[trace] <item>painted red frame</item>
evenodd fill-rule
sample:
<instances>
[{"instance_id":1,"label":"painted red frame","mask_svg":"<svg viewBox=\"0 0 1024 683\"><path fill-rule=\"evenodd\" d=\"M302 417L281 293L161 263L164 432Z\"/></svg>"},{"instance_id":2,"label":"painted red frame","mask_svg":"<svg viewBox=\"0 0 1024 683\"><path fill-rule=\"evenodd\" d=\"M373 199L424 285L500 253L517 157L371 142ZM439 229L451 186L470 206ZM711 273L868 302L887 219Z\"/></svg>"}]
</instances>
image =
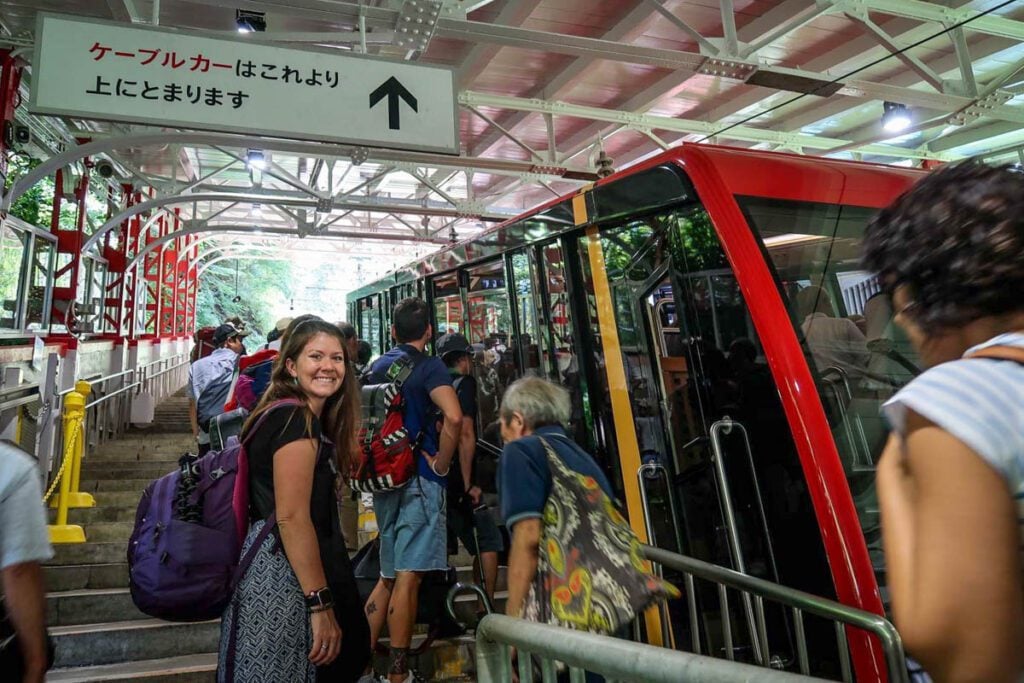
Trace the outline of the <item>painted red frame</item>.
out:
<instances>
[{"instance_id":1,"label":"painted red frame","mask_svg":"<svg viewBox=\"0 0 1024 683\"><path fill-rule=\"evenodd\" d=\"M839 601L880 615L885 613L848 483L816 386L783 299L760 244L741 211L735 196L752 196L877 208L887 205L923 175L920 171L817 158L692 145L684 145L671 159L686 170L714 224L748 306L781 397L796 445L816 514ZM850 629L848 633L853 663L859 681L886 681L885 659L877 642L864 633Z\"/></svg>"}]
</instances>

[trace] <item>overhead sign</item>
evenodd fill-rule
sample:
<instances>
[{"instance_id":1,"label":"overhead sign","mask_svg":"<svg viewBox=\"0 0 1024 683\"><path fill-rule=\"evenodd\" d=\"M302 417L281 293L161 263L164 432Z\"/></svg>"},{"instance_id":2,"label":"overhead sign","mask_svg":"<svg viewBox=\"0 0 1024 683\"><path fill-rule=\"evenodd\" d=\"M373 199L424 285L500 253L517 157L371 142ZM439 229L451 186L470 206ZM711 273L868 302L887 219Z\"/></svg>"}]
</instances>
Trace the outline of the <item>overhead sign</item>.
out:
<instances>
[{"instance_id":1,"label":"overhead sign","mask_svg":"<svg viewBox=\"0 0 1024 683\"><path fill-rule=\"evenodd\" d=\"M298 50L239 40L206 37L184 32L41 14L37 30L30 105L30 112L168 126L458 154L459 148L455 77L452 69L353 55L336 50Z\"/></svg>"}]
</instances>

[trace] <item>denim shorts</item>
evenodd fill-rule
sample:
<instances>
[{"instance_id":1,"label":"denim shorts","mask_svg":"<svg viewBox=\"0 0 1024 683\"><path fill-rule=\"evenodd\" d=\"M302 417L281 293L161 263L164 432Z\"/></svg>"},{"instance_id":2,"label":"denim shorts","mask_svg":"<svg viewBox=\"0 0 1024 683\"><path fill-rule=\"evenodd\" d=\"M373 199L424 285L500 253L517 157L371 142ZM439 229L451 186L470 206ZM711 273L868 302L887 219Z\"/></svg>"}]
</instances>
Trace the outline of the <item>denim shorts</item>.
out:
<instances>
[{"instance_id":1,"label":"denim shorts","mask_svg":"<svg viewBox=\"0 0 1024 683\"><path fill-rule=\"evenodd\" d=\"M458 509L448 509L449 532L458 539L472 556L478 556L482 552L492 552L499 553L504 550L504 542L490 509L484 506L474 510ZM479 540L479 549L476 545Z\"/></svg>"},{"instance_id":2,"label":"denim shorts","mask_svg":"<svg viewBox=\"0 0 1024 683\"><path fill-rule=\"evenodd\" d=\"M394 578L396 571L423 572L447 569L446 516L446 486L421 477L416 477L400 490L373 493L374 511L378 526L380 542L380 571L383 578Z\"/></svg>"}]
</instances>

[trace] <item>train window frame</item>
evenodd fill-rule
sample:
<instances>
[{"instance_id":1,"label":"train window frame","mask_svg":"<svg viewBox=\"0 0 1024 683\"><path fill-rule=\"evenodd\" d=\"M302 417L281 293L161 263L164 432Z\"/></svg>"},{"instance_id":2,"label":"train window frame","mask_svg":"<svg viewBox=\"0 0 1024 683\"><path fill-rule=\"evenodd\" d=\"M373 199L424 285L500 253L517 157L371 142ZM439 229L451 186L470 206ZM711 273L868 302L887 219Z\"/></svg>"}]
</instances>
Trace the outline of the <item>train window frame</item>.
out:
<instances>
[{"instance_id":1,"label":"train window frame","mask_svg":"<svg viewBox=\"0 0 1024 683\"><path fill-rule=\"evenodd\" d=\"M20 338L49 329L51 323L55 265L57 256L57 235L9 215L3 222L3 229L10 231L15 238L21 241L21 255L16 270L16 281L12 290L14 295L10 323L0 328L0 338ZM33 291L39 292L36 296L32 296Z\"/></svg>"}]
</instances>

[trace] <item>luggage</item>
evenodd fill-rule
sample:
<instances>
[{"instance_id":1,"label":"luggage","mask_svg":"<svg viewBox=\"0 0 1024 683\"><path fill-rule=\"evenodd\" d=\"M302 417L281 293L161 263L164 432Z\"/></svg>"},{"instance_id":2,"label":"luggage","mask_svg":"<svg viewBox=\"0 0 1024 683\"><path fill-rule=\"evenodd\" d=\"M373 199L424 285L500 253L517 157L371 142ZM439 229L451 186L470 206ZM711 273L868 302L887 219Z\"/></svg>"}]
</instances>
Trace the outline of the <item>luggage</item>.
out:
<instances>
[{"instance_id":1,"label":"luggage","mask_svg":"<svg viewBox=\"0 0 1024 683\"><path fill-rule=\"evenodd\" d=\"M404 487L416 474L415 452L422 442L422 431L413 441L404 423L405 400L402 390L417 362L406 355L395 360L387 371L388 382L362 386L362 421L359 436L360 451L348 479L349 486L355 491L368 492L393 490Z\"/></svg>"},{"instance_id":2,"label":"luggage","mask_svg":"<svg viewBox=\"0 0 1024 683\"><path fill-rule=\"evenodd\" d=\"M245 558L240 558L240 550L249 525L248 463L243 443L234 437L221 451L212 451L200 458L188 453L179 461L180 469L152 482L142 494L127 551L131 596L136 606L147 615L171 621L201 621L219 617L231 599L235 584L244 573L264 539L277 525L272 514ZM285 399L275 403L263 413L251 433L255 433L271 411L286 405L302 405L297 399Z\"/></svg>"},{"instance_id":3,"label":"luggage","mask_svg":"<svg viewBox=\"0 0 1024 683\"><path fill-rule=\"evenodd\" d=\"M213 342L213 337L216 327L212 326L199 328L195 333L194 338L195 343L191 353L190 362L194 362L199 359L207 356L215 350L216 346Z\"/></svg>"}]
</instances>

